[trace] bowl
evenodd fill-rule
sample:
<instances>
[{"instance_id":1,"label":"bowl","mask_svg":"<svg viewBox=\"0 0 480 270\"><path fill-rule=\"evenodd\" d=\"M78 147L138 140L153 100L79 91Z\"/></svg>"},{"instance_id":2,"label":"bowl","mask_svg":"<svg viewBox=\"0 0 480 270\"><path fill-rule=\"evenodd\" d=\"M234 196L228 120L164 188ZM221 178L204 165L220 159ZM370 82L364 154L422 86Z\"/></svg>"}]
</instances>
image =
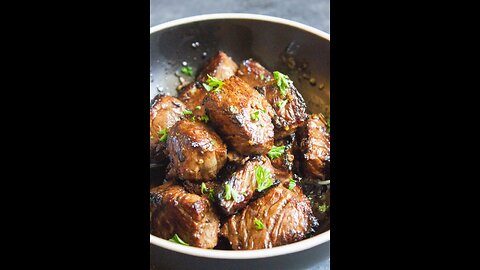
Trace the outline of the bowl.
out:
<instances>
[{"instance_id":1,"label":"bowl","mask_svg":"<svg viewBox=\"0 0 480 270\"><path fill-rule=\"evenodd\" d=\"M224 13L195 16L172 21L152 27L150 31L150 63L151 67L150 84L150 102L159 94L177 96L176 88L180 84L178 71L185 63L193 68L195 74L212 55L221 49L239 63L244 59L253 58L272 71L277 70L289 75L304 98L310 113L323 113L329 117L330 111L330 39L328 34L312 27L288 20L269 16L249 14ZM176 244L150 234L150 261L151 269L210 269L214 266L221 269L245 269L249 267L280 269L298 269L307 268L329 259L330 237L330 229L313 237L294 243L268 249L245 251L223 250L210 250ZM157 175L151 171L151 183Z\"/></svg>"}]
</instances>

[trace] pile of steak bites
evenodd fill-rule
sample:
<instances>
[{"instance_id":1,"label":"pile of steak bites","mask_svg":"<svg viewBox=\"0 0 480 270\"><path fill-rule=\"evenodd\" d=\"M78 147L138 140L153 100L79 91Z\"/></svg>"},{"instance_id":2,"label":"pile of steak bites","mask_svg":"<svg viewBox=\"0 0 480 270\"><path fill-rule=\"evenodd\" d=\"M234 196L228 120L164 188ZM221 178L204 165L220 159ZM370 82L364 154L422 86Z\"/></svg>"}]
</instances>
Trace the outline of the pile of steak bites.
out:
<instances>
[{"instance_id":1,"label":"pile of steak bites","mask_svg":"<svg viewBox=\"0 0 480 270\"><path fill-rule=\"evenodd\" d=\"M218 248L220 242L229 243L233 250L264 249L299 241L321 231L329 229L329 182L330 144L329 123L322 114L308 114L304 99L287 75L276 71L272 73L252 59L245 60L239 65L221 51L208 61L194 81L181 89L178 96L157 96L150 109L150 161L165 169L166 173L159 186L151 187L150 195L151 234L178 243L207 249Z\"/></svg>"}]
</instances>

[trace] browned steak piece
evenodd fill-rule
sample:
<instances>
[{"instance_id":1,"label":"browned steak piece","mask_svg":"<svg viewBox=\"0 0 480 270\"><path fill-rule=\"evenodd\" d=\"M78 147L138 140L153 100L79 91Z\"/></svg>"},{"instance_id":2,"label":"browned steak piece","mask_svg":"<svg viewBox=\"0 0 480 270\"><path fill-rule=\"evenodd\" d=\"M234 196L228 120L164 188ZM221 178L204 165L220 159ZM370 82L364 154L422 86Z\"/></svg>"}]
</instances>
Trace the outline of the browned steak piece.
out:
<instances>
[{"instance_id":1,"label":"browned steak piece","mask_svg":"<svg viewBox=\"0 0 480 270\"><path fill-rule=\"evenodd\" d=\"M171 182L165 184L150 190L151 224L151 233L164 239L170 239L176 234L185 242L192 246L203 248L213 248L217 245L220 222L218 217L213 210L209 200L200 196L186 192L184 188Z\"/></svg>"},{"instance_id":2,"label":"browned steak piece","mask_svg":"<svg viewBox=\"0 0 480 270\"><path fill-rule=\"evenodd\" d=\"M227 157L227 149L221 138L213 130L203 123L199 122L194 122L187 120L181 120L174 125L170 130L167 142L167 149L169 153L170 163L167 178L178 178L183 180L200 181L205 181L214 179L219 171L225 164Z\"/></svg>"},{"instance_id":3,"label":"browned steak piece","mask_svg":"<svg viewBox=\"0 0 480 270\"><path fill-rule=\"evenodd\" d=\"M303 127L298 131L299 146L301 153L301 158L300 162L303 175L307 178L324 179L327 166L330 160L330 136L327 130L327 124L323 115L319 114L313 114L308 119Z\"/></svg>"},{"instance_id":4,"label":"browned steak piece","mask_svg":"<svg viewBox=\"0 0 480 270\"><path fill-rule=\"evenodd\" d=\"M167 161L166 144L166 136L160 131L164 131L168 133L168 129L170 128L183 117L182 113L186 107L181 101L174 97L168 96L159 96L154 102L150 110L150 161L156 163L164 163ZM163 138L163 140L159 140Z\"/></svg>"},{"instance_id":5,"label":"browned steak piece","mask_svg":"<svg viewBox=\"0 0 480 270\"><path fill-rule=\"evenodd\" d=\"M215 200L218 200L218 204L223 213L227 215L231 215L244 208L251 200L259 195L259 192L263 192L269 188L263 188L269 185L266 183L260 186L257 184L265 181L263 180L272 181L270 187L278 183L278 182L275 178L274 170L269 159L264 156L260 156L249 159L244 165L233 165L231 164L216 178L223 183L217 189ZM261 179L257 179L257 175L266 172L267 176ZM227 190L227 185L229 186Z\"/></svg>"},{"instance_id":6,"label":"browned steak piece","mask_svg":"<svg viewBox=\"0 0 480 270\"><path fill-rule=\"evenodd\" d=\"M265 96L268 101L275 111L276 115L273 119L275 127L275 139L281 139L295 132L298 127L301 126L306 119L306 104L302 96L290 80L288 83L285 90L285 95L282 94L280 90L274 75L267 70L259 63L251 59L247 60L243 61L237 73L238 76Z\"/></svg>"},{"instance_id":7,"label":"browned steak piece","mask_svg":"<svg viewBox=\"0 0 480 270\"><path fill-rule=\"evenodd\" d=\"M247 250L268 248L283 245L302 240L317 226L317 222L312 212L309 201L298 186L291 190L280 185L267 191L264 196L251 203L241 212L230 217L222 226L220 232L222 236L227 237L234 250ZM256 219L258 219L260 223L255 223Z\"/></svg>"},{"instance_id":8,"label":"browned steak piece","mask_svg":"<svg viewBox=\"0 0 480 270\"><path fill-rule=\"evenodd\" d=\"M202 70L200 74L197 77L197 81L202 82L206 82L208 78L207 74L220 80L225 80L234 75L238 68L238 65L227 55L223 51L219 51L216 55L212 57Z\"/></svg>"},{"instance_id":9,"label":"browned steak piece","mask_svg":"<svg viewBox=\"0 0 480 270\"><path fill-rule=\"evenodd\" d=\"M262 88L256 88L260 93L264 94L269 103L271 104L275 111L276 115L273 119L273 122L275 126L275 139L283 138L295 132L299 126L302 126L307 117L306 110L306 104L302 96L292 83L286 90L286 96L282 95L276 82L273 80L266 86Z\"/></svg>"},{"instance_id":10,"label":"browned steak piece","mask_svg":"<svg viewBox=\"0 0 480 270\"><path fill-rule=\"evenodd\" d=\"M264 97L238 77L232 76L224 82L219 91L210 91L207 95L204 102L206 112L210 118L211 123L219 132L224 140L238 152L243 155L257 155L266 154L271 148L273 144L274 128L270 117L274 115L273 109Z\"/></svg>"},{"instance_id":11,"label":"browned steak piece","mask_svg":"<svg viewBox=\"0 0 480 270\"><path fill-rule=\"evenodd\" d=\"M178 99L182 101L185 105L192 113L192 115L185 115L189 120L193 115L197 121L201 121L205 115L205 110L203 104L204 99L207 93L207 91L202 87L200 83L196 82L192 82L186 86L179 92Z\"/></svg>"},{"instance_id":12,"label":"browned steak piece","mask_svg":"<svg viewBox=\"0 0 480 270\"><path fill-rule=\"evenodd\" d=\"M237 71L236 75L243 80L248 84L254 88L266 86L269 81L273 79L273 75L259 63L251 59L243 61L239 67Z\"/></svg>"}]
</instances>

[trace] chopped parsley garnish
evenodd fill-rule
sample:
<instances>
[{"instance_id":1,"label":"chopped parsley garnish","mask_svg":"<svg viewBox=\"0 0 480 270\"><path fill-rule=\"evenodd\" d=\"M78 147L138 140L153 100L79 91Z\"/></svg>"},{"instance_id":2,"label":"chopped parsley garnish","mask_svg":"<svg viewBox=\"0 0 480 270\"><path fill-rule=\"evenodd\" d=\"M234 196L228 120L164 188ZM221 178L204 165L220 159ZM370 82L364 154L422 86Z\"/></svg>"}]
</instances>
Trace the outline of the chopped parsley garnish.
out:
<instances>
[{"instance_id":1,"label":"chopped parsley garnish","mask_svg":"<svg viewBox=\"0 0 480 270\"><path fill-rule=\"evenodd\" d=\"M277 104L278 108L282 108L287 104L288 100L281 100L277 102Z\"/></svg>"},{"instance_id":2,"label":"chopped parsley garnish","mask_svg":"<svg viewBox=\"0 0 480 270\"><path fill-rule=\"evenodd\" d=\"M266 113L265 112L267 111L265 110L260 110L262 111L257 111L251 114L251 118L253 121L257 121L261 118L259 116L260 112Z\"/></svg>"},{"instance_id":3,"label":"chopped parsley garnish","mask_svg":"<svg viewBox=\"0 0 480 270\"><path fill-rule=\"evenodd\" d=\"M239 198L238 197L239 195L236 190L233 189L230 184L225 184L225 193L224 198L227 200L231 200L233 198L234 201L237 202Z\"/></svg>"},{"instance_id":4,"label":"chopped parsley garnish","mask_svg":"<svg viewBox=\"0 0 480 270\"><path fill-rule=\"evenodd\" d=\"M258 219L255 217L254 220L255 225L257 230L262 230L264 228L264 224Z\"/></svg>"},{"instance_id":5,"label":"chopped parsley garnish","mask_svg":"<svg viewBox=\"0 0 480 270\"><path fill-rule=\"evenodd\" d=\"M260 192L272 186L273 182L270 171L266 169L261 166L256 166L255 169L255 174L257 185L257 190Z\"/></svg>"},{"instance_id":6,"label":"chopped parsley garnish","mask_svg":"<svg viewBox=\"0 0 480 270\"><path fill-rule=\"evenodd\" d=\"M327 206L325 202L323 205L319 205L318 209L319 209L320 212L325 213L329 207L328 204Z\"/></svg>"},{"instance_id":7,"label":"chopped parsley garnish","mask_svg":"<svg viewBox=\"0 0 480 270\"><path fill-rule=\"evenodd\" d=\"M293 190L294 187L295 189L296 183L295 181L292 177L289 181L289 185L288 189L291 190Z\"/></svg>"},{"instance_id":8,"label":"chopped parsley garnish","mask_svg":"<svg viewBox=\"0 0 480 270\"><path fill-rule=\"evenodd\" d=\"M196 110L200 110L201 108L201 106L196 106L195 108Z\"/></svg>"},{"instance_id":9,"label":"chopped parsley garnish","mask_svg":"<svg viewBox=\"0 0 480 270\"><path fill-rule=\"evenodd\" d=\"M260 111L257 111L251 114L251 119L255 121L258 121L259 119L259 115Z\"/></svg>"},{"instance_id":10,"label":"chopped parsley garnish","mask_svg":"<svg viewBox=\"0 0 480 270\"><path fill-rule=\"evenodd\" d=\"M272 148L267 154L270 159L272 159L272 160L277 158L284 154L285 148L285 146L273 146Z\"/></svg>"},{"instance_id":11,"label":"chopped parsley garnish","mask_svg":"<svg viewBox=\"0 0 480 270\"><path fill-rule=\"evenodd\" d=\"M213 147L216 143L216 141L215 140L211 140L210 142L212 145Z\"/></svg>"},{"instance_id":12,"label":"chopped parsley garnish","mask_svg":"<svg viewBox=\"0 0 480 270\"><path fill-rule=\"evenodd\" d=\"M185 242L176 234L170 239L169 240L169 241L180 244L187 246L189 246L189 244Z\"/></svg>"},{"instance_id":13,"label":"chopped parsley garnish","mask_svg":"<svg viewBox=\"0 0 480 270\"><path fill-rule=\"evenodd\" d=\"M274 71L273 74L279 88L280 92L282 96L285 96L287 92L287 88L293 83L289 78L288 76L281 73L277 71Z\"/></svg>"},{"instance_id":14,"label":"chopped parsley garnish","mask_svg":"<svg viewBox=\"0 0 480 270\"><path fill-rule=\"evenodd\" d=\"M209 193L208 195L209 201L210 199L213 203L215 200L214 193L214 189L209 189Z\"/></svg>"},{"instance_id":15,"label":"chopped parsley garnish","mask_svg":"<svg viewBox=\"0 0 480 270\"><path fill-rule=\"evenodd\" d=\"M264 74L260 74L260 78L263 82L264 78Z\"/></svg>"},{"instance_id":16,"label":"chopped parsley garnish","mask_svg":"<svg viewBox=\"0 0 480 270\"><path fill-rule=\"evenodd\" d=\"M168 128L165 128L159 131L159 138L160 136L159 140L162 142L166 142L166 141L168 137Z\"/></svg>"},{"instance_id":17,"label":"chopped parsley garnish","mask_svg":"<svg viewBox=\"0 0 480 270\"><path fill-rule=\"evenodd\" d=\"M224 82L218 79L207 74L208 77L207 82L208 83L201 83L208 92L212 90L213 88L215 93L219 93L220 89L224 83Z\"/></svg>"},{"instance_id":18,"label":"chopped parsley garnish","mask_svg":"<svg viewBox=\"0 0 480 270\"><path fill-rule=\"evenodd\" d=\"M208 196L209 200L213 202L214 200L215 202L214 195L214 190L213 188L209 189L206 186L204 182L202 182L201 187L201 194L206 194L208 191Z\"/></svg>"},{"instance_id":19,"label":"chopped parsley garnish","mask_svg":"<svg viewBox=\"0 0 480 270\"><path fill-rule=\"evenodd\" d=\"M185 115L189 115L193 114L193 112L187 109L182 112L184 116Z\"/></svg>"},{"instance_id":20,"label":"chopped parsley garnish","mask_svg":"<svg viewBox=\"0 0 480 270\"><path fill-rule=\"evenodd\" d=\"M204 123L208 123L209 119L210 118L206 115L204 115L200 117L200 120L206 122Z\"/></svg>"},{"instance_id":21,"label":"chopped parsley garnish","mask_svg":"<svg viewBox=\"0 0 480 270\"><path fill-rule=\"evenodd\" d=\"M190 76L194 75L193 74L192 71L192 67L188 66L184 67L182 67L180 71L184 74Z\"/></svg>"}]
</instances>

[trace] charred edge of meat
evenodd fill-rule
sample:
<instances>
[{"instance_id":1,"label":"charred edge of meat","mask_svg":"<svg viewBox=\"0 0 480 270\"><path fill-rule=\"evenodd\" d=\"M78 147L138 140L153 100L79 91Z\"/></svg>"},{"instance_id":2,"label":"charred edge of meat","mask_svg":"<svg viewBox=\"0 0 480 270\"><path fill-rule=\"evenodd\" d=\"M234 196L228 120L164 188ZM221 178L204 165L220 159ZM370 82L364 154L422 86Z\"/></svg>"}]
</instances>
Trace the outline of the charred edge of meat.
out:
<instances>
[{"instance_id":1,"label":"charred edge of meat","mask_svg":"<svg viewBox=\"0 0 480 270\"><path fill-rule=\"evenodd\" d=\"M150 105L150 109L153 109L157 103L162 97L169 96L169 95L164 94L166 93L160 93L162 94L158 94L151 100ZM172 101L172 105L173 104L177 107L181 107L181 103L175 102L177 101Z\"/></svg>"}]
</instances>

